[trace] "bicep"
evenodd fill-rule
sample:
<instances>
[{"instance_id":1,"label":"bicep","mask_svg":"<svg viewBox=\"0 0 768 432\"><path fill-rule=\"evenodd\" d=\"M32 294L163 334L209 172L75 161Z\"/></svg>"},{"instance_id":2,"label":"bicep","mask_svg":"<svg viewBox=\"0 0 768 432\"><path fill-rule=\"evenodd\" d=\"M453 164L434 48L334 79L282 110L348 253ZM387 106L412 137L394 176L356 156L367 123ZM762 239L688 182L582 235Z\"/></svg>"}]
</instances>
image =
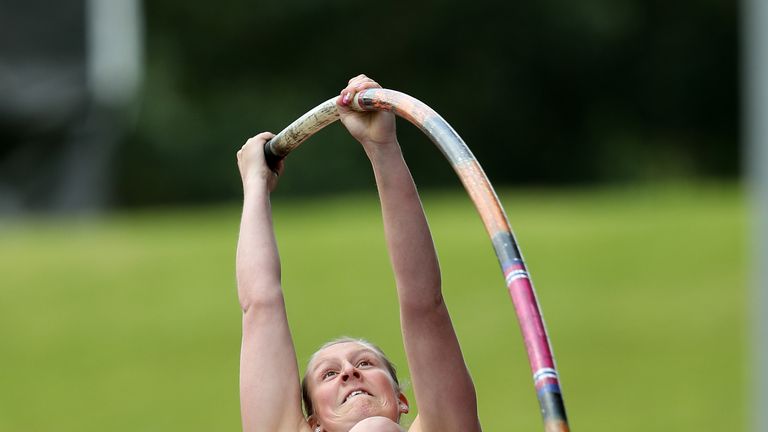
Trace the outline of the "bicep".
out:
<instances>
[{"instance_id":1,"label":"bicep","mask_svg":"<svg viewBox=\"0 0 768 432\"><path fill-rule=\"evenodd\" d=\"M298 370L295 353L284 307L281 300L279 305L263 305L251 308L243 314L243 332L240 365L240 388L241 412L244 432L287 430L299 430L302 424L306 424L301 411L301 399Z\"/></svg>"}]
</instances>

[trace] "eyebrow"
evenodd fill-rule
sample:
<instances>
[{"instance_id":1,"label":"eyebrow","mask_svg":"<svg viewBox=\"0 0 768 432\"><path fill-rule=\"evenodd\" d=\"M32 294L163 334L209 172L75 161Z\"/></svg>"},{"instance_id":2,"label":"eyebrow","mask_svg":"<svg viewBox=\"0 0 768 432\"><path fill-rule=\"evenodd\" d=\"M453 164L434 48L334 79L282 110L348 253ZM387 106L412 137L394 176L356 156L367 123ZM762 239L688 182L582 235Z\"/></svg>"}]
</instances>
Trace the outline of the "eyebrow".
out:
<instances>
[{"instance_id":1,"label":"eyebrow","mask_svg":"<svg viewBox=\"0 0 768 432\"><path fill-rule=\"evenodd\" d=\"M309 370L309 374L314 375L321 367L323 365L327 363L332 362L332 359L324 358L319 361ZM364 347L363 347L351 353L351 357L356 357L363 353L369 353L373 355L378 358L374 350Z\"/></svg>"}]
</instances>

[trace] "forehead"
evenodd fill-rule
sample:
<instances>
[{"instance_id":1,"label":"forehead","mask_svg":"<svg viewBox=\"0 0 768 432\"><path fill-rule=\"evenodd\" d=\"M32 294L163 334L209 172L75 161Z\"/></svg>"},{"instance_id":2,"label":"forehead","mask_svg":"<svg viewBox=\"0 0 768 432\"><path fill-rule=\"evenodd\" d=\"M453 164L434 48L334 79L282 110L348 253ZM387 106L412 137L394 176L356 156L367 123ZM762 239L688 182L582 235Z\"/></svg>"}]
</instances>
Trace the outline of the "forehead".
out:
<instances>
[{"instance_id":1,"label":"forehead","mask_svg":"<svg viewBox=\"0 0 768 432\"><path fill-rule=\"evenodd\" d=\"M349 341L351 342L342 342L328 346L315 353L310 362L309 369L322 362L325 361L341 358L346 358L361 353L370 353L376 355L378 354L369 347L358 342Z\"/></svg>"}]
</instances>

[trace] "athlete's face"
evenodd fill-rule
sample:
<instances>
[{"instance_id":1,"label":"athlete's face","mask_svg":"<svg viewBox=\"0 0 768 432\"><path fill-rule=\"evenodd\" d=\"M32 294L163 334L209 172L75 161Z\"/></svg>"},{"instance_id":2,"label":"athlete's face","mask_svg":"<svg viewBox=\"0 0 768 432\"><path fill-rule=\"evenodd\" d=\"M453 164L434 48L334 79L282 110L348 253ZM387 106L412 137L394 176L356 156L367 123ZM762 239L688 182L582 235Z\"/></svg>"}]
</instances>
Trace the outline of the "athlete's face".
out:
<instances>
[{"instance_id":1,"label":"athlete's face","mask_svg":"<svg viewBox=\"0 0 768 432\"><path fill-rule=\"evenodd\" d=\"M383 360L376 352L361 344L354 342L345 342L332 345L318 352L306 370L309 393L313 403L314 413L310 419L313 428L320 426L321 430L329 432L349 431L353 426L363 419L375 416L382 416L397 422L401 414L408 411L407 400L403 394L395 390L394 382Z\"/></svg>"}]
</instances>

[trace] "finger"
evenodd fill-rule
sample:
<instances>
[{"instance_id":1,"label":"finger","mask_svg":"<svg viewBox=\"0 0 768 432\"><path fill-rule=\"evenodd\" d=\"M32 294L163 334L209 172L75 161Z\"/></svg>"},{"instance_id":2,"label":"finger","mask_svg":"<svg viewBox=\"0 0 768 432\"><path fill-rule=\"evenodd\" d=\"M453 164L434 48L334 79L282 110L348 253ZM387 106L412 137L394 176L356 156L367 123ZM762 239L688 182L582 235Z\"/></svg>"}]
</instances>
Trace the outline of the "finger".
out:
<instances>
[{"instance_id":1,"label":"finger","mask_svg":"<svg viewBox=\"0 0 768 432\"><path fill-rule=\"evenodd\" d=\"M350 105L357 93L371 88L382 88L378 83L372 80L368 79L367 80L353 83L343 89L340 93L340 95L337 100L337 105L346 107Z\"/></svg>"},{"instance_id":2,"label":"finger","mask_svg":"<svg viewBox=\"0 0 768 432\"><path fill-rule=\"evenodd\" d=\"M337 97L336 102L337 106L341 108L346 108L346 103L347 105L348 100L350 100L348 95L346 89L344 89L339 93L341 94Z\"/></svg>"},{"instance_id":3,"label":"finger","mask_svg":"<svg viewBox=\"0 0 768 432\"><path fill-rule=\"evenodd\" d=\"M343 89L341 90L340 94L343 98L344 94L354 93L355 90L360 88L362 84L369 83L376 83L374 81L363 74L361 74L352 78L348 81L348 85Z\"/></svg>"},{"instance_id":4,"label":"finger","mask_svg":"<svg viewBox=\"0 0 768 432\"><path fill-rule=\"evenodd\" d=\"M371 80L371 81L362 82L356 85L355 88L356 92L360 92L371 88L383 88L376 82Z\"/></svg>"},{"instance_id":5,"label":"finger","mask_svg":"<svg viewBox=\"0 0 768 432\"><path fill-rule=\"evenodd\" d=\"M366 79L367 77L367 76L363 74L360 74L355 77L351 78L348 82L348 84L352 84L353 81L362 79Z\"/></svg>"},{"instance_id":6,"label":"finger","mask_svg":"<svg viewBox=\"0 0 768 432\"><path fill-rule=\"evenodd\" d=\"M357 79L356 79L352 81L349 85L359 89L360 88L367 85L374 85L378 86L378 83L374 80L370 78L366 77L363 78Z\"/></svg>"},{"instance_id":7,"label":"finger","mask_svg":"<svg viewBox=\"0 0 768 432\"><path fill-rule=\"evenodd\" d=\"M258 143L262 145L267 141L275 136L273 133L269 132L262 132L248 139L243 147L247 146L251 143L254 143L254 145L258 145L255 143Z\"/></svg>"},{"instance_id":8,"label":"finger","mask_svg":"<svg viewBox=\"0 0 768 432\"><path fill-rule=\"evenodd\" d=\"M252 138L260 141L265 142L271 139L276 135L270 132L261 132Z\"/></svg>"},{"instance_id":9,"label":"finger","mask_svg":"<svg viewBox=\"0 0 768 432\"><path fill-rule=\"evenodd\" d=\"M364 80L366 81L361 81L353 83L352 85L348 86L347 91L352 93L356 93L369 88L373 88L380 87L379 84L372 80Z\"/></svg>"},{"instance_id":10,"label":"finger","mask_svg":"<svg viewBox=\"0 0 768 432\"><path fill-rule=\"evenodd\" d=\"M362 83L369 82L375 82L372 79L364 76L361 77L353 79L349 84L348 82L348 87L354 87L358 86Z\"/></svg>"},{"instance_id":11,"label":"finger","mask_svg":"<svg viewBox=\"0 0 768 432\"><path fill-rule=\"evenodd\" d=\"M337 105L341 107L348 107L353 99L357 91L355 90L354 86L348 86L343 89L340 93L340 95L337 100Z\"/></svg>"},{"instance_id":12,"label":"finger","mask_svg":"<svg viewBox=\"0 0 768 432\"><path fill-rule=\"evenodd\" d=\"M350 83L348 86L341 90L339 98L336 104L343 106L348 106L350 102L354 96L356 92L355 88L355 84Z\"/></svg>"},{"instance_id":13,"label":"finger","mask_svg":"<svg viewBox=\"0 0 768 432\"><path fill-rule=\"evenodd\" d=\"M274 171L275 173L278 177L282 176L283 173L285 169L285 164L284 160L279 160Z\"/></svg>"}]
</instances>

